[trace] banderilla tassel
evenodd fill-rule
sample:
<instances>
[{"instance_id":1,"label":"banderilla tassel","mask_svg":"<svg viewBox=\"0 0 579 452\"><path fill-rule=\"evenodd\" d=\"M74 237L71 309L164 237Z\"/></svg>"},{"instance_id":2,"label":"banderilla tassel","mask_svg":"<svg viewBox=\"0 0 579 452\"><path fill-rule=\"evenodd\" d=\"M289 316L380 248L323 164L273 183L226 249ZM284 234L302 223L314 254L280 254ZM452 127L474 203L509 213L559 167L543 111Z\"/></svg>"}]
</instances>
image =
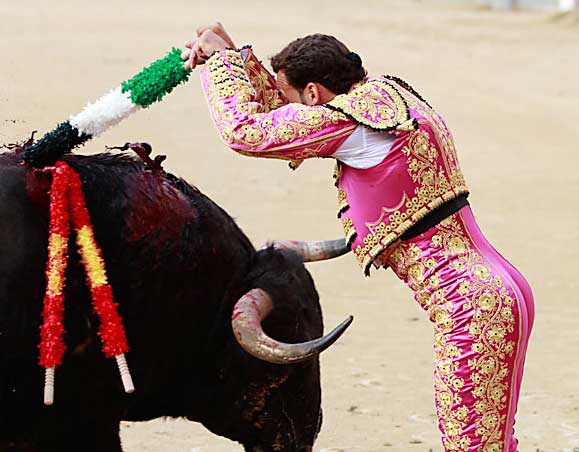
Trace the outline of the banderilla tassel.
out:
<instances>
[{"instance_id":1,"label":"banderilla tassel","mask_svg":"<svg viewBox=\"0 0 579 452\"><path fill-rule=\"evenodd\" d=\"M128 365L126 361L124 353L115 356L121 377L124 389L126 393L133 393L135 389L134 386Z\"/></svg>"},{"instance_id":2,"label":"banderilla tassel","mask_svg":"<svg viewBox=\"0 0 579 452\"><path fill-rule=\"evenodd\" d=\"M50 367L45 369L45 374L44 397L44 405L52 405L54 401L54 389L55 371L55 367Z\"/></svg>"}]
</instances>

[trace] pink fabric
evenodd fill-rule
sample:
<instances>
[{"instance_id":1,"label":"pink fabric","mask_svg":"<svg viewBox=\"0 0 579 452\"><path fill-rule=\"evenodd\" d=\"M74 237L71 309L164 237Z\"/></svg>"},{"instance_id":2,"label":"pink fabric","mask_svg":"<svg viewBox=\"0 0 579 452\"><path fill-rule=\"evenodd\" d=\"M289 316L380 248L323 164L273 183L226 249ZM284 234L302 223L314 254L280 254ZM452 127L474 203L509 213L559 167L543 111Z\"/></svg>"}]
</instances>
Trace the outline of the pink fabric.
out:
<instances>
[{"instance_id":1,"label":"pink fabric","mask_svg":"<svg viewBox=\"0 0 579 452\"><path fill-rule=\"evenodd\" d=\"M246 56L239 51L228 50L212 55L200 75L212 117L222 138L229 147L244 155L291 160L294 168L306 158L331 156L359 124L393 134L395 138L392 148L382 163L370 169L359 170L343 165L337 181L340 213L345 234L363 270L367 273L375 258L428 213L450 199L468 191L458 164L452 136L442 118L412 89L404 83L388 78L369 77L357 84L346 94L338 95L325 106L320 105L310 106L292 103L288 104L276 93L274 80L251 52Z\"/></svg>"},{"instance_id":2,"label":"pink fabric","mask_svg":"<svg viewBox=\"0 0 579 452\"><path fill-rule=\"evenodd\" d=\"M339 209L346 236L349 240L360 265L367 275L375 258L394 244L403 234L431 211L468 190L458 163L453 137L442 117L414 92L390 80L372 78L358 89L365 89L371 93L372 105L392 106L406 105L412 127L391 131L395 138L392 148L381 163L369 169L356 169L342 164L338 180L339 198ZM370 89L373 85L390 87L389 98L400 100L388 105L388 97L375 98L376 89ZM373 107L364 112L360 106L355 114L360 115L375 112ZM355 98L357 90L352 90L344 99ZM371 102L362 97L364 107ZM351 103L340 102L345 108Z\"/></svg>"},{"instance_id":3,"label":"pink fabric","mask_svg":"<svg viewBox=\"0 0 579 452\"><path fill-rule=\"evenodd\" d=\"M408 132L398 132L388 156L379 164L369 169L356 169L342 164L337 188L343 191L344 202L339 207L346 234L352 236L351 245L361 265L367 272L374 258L385 250L413 225L428 213L448 200L468 191L462 179L454 176L459 173L458 167L449 165L447 155L455 150L446 148L439 140L429 121L425 120L419 122L419 129ZM350 221L355 235L346 227Z\"/></svg>"},{"instance_id":4,"label":"pink fabric","mask_svg":"<svg viewBox=\"0 0 579 452\"><path fill-rule=\"evenodd\" d=\"M522 275L487 242L476 223L471 208L467 206L421 235L396 245L387 262L400 279L404 280L414 292L416 300L427 312L434 325L435 387L437 413L445 451L481 452L517 452L517 444L513 428L522 378L526 350L534 316L533 297L529 286Z\"/></svg>"},{"instance_id":5,"label":"pink fabric","mask_svg":"<svg viewBox=\"0 0 579 452\"><path fill-rule=\"evenodd\" d=\"M244 59L239 51L227 50L211 56L201 74L202 84L213 120L223 140L231 149L248 156L276 158L299 162L307 158L330 156L357 126L354 122L342 114L322 106L308 106L294 103L286 104L284 99L280 99L274 95L273 77L261 66L256 58L250 55Z\"/></svg>"}]
</instances>

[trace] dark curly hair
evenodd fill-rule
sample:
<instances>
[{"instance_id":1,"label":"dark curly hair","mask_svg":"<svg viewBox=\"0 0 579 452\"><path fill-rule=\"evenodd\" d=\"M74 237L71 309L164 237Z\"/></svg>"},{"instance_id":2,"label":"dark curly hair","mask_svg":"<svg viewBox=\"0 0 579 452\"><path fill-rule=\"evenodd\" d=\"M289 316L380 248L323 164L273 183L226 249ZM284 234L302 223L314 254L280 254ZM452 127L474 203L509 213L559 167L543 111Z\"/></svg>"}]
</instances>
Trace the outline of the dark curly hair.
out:
<instances>
[{"instance_id":1,"label":"dark curly hair","mask_svg":"<svg viewBox=\"0 0 579 452\"><path fill-rule=\"evenodd\" d=\"M289 83L297 89L303 90L309 82L317 82L337 94L347 93L354 84L362 80L367 75L359 56L351 51L340 41L333 36L321 34L313 34L293 41L277 54L270 58L272 67L275 72L283 71Z\"/></svg>"}]
</instances>

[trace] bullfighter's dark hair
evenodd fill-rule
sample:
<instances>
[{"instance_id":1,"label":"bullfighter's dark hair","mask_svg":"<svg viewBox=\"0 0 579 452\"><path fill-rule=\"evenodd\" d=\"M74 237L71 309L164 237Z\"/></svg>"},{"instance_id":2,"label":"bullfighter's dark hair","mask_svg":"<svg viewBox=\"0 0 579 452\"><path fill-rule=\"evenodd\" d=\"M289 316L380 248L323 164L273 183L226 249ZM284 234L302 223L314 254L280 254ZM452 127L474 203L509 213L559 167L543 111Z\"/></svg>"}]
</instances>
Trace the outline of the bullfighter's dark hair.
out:
<instances>
[{"instance_id":1,"label":"bullfighter's dark hair","mask_svg":"<svg viewBox=\"0 0 579 452\"><path fill-rule=\"evenodd\" d=\"M301 91L311 82L317 82L337 94L347 93L354 84L361 81L367 73L362 64L361 58L356 54L348 49L343 43L333 36L322 34L313 34L295 40L289 44L282 50L271 58L271 65L275 72L283 71L289 83L294 87Z\"/></svg>"}]
</instances>

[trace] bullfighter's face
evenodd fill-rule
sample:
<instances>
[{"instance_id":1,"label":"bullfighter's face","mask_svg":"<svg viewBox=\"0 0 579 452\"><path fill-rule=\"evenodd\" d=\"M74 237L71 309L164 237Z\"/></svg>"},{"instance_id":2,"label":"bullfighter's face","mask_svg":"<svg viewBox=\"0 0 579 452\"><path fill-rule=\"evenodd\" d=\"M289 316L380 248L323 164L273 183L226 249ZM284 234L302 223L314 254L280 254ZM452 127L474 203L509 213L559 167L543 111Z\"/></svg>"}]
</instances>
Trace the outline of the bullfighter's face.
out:
<instances>
[{"instance_id":1,"label":"bullfighter's face","mask_svg":"<svg viewBox=\"0 0 579 452\"><path fill-rule=\"evenodd\" d=\"M337 95L319 83L315 82L310 82L301 90L292 85L289 81L284 71L280 70L277 74L277 87L278 89L290 103L299 103L310 106L324 104L329 102Z\"/></svg>"}]
</instances>

